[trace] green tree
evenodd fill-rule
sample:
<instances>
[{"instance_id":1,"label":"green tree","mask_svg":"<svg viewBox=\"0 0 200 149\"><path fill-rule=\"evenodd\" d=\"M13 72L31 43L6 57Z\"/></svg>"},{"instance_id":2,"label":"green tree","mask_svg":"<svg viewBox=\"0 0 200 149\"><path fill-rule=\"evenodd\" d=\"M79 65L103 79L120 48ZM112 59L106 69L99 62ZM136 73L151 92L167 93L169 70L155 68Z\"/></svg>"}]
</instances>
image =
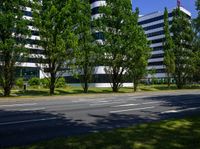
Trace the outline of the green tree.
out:
<instances>
[{"instance_id":1,"label":"green tree","mask_svg":"<svg viewBox=\"0 0 200 149\"><path fill-rule=\"evenodd\" d=\"M38 29L40 38L41 40L38 44L43 48L44 52L44 57L41 58L46 62L42 61L41 64L48 76L49 83L50 95L54 95L55 85L59 78L66 70L69 66L72 59L73 50L77 45L77 37L74 32L76 25L74 20L76 14L76 10L75 6L76 1L70 0L43 0L41 4L38 0L34 0L34 8L33 19L35 27Z\"/></svg>"},{"instance_id":2,"label":"green tree","mask_svg":"<svg viewBox=\"0 0 200 149\"><path fill-rule=\"evenodd\" d=\"M194 42L194 46L193 44L195 54L194 61L195 66L194 81L200 81L200 0L197 0L196 3L196 10L198 11L198 15L196 19L194 19L194 26L193 24L195 35Z\"/></svg>"},{"instance_id":3,"label":"green tree","mask_svg":"<svg viewBox=\"0 0 200 149\"><path fill-rule=\"evenodd\" d=\"M128 78L131 78L133 81L134 87L134 91L138 91L137 90L139 83L139 81L144 77L147 72L148 59L150 56L151 49L149 47L149 43L142 27L138 25L138 19L139 11L140 10L136 9L136 12L131 15L130 16L129 22L127 26L127 32L126 34L128 35L126 39L127 39L127 47L126 45L127 51L127 64L128 68L127 75L128 73Z\"/></svg>"},{"instance_id":4,"label":"green tree","mask_svg":"<svg viewBox=\"0 0 200 149\"><path fill-rule=\"evenodd\" d=\"M195 20L196 29L199 33L200 31L200 0L196 0L196 9L198 13L198 15L196 19Z\"/></svg>"},{"instance_id":5,"label":"green tree","mask_svg":"<svg viewBox=\"0 0 200 149\"><path fill-rule=\"evenodd\" d=\"M171 30L173 34L173 37L172 37L174 45L173 52L175 56L175 69L174 76L176 83L177 87L180 89L191 79L194 68L193 60L194 54L192 46L193 38L193 34L192 25L190 20L187 15L182 12L181 12L180 8L178 8L174 10L173 15L173 21L172 25Z\"/></svg>"},{"instance_id":6,"label":"green tree","mask_svg":"<svg viewBox=\"0 0 200 149\"><path fill-rule=\"evenodd\" d=\"M164 63L166 68L168 87L170 87L171 78L173 74L175 71L175 56L173 51L174 45L173 47L173 42L172 38L170 34L169 24L168 13L167 8L165 8L164 15L164 28L165 38L165 42L163 43L164 53Z\"/></svg>"},{"instance_id":7,"label":"green tree","mask_svg":"<svg viewBox=\"0 0 200 149\"><path fill-rule=\"evenodd\" d=\"M74 70L78 70L78 77L80 81L84 91L86 93L88 92L89 84L92 80L92 78L94 71L96 63L97 55L97 50L96 52L97 47L94 41L95 41L95 39L92 34L91 25L91 15L90 2L89 0L86 0L79 2L79 8L76 8L82 11L81 12L83 13L79 13L79 17L76 19L79 24L78 28L77 29L77 34L79 35L78 46L78 47L75 53L76 57L76 69Z\"/></svg>"},{"instance_id":8,"label":"green tree","mask_svg":"<svg viewBox=\"0 0 200 149\"><path fill-rule=\"evenodd\" d=\"M97 21L97 29L95 30L103 32L103 33L105 40L103 41L102 48L102 52L105 54L102 54L102 62L105 67L105 71L106 73L109 77L110 82L113 92L118 92L119 89L124 81L124 75L127 69L127 63L126 56L127 58L126 52L127 40L126 35L127 31L126 23L127 25L127 20L132 13L132 8L130 0L107 0L106 5L99 9L99 12L103 14Z\"/></svg>"},{"instance_id":9,"label":"green tree","mask_svg":"<svg viewBox=\"0 0 200 149\"><path fill-rule=\"evenodd\" d=\"M27 52L27 50L24 45L25 45L26 41L30 32L28 29L28 25L29 21L23 18L24 12L23 14L23 10L25 10L25 6L27 5L28 0L14 0L10 1L6 0L1 0L0 3L0 54L1 52L0 59L0 84L3 88L4 92L4 96L9 96L14 83L15 77L15 73L16 65L21 63L20 62L25 56Z\"/></svg>"}]
</instances>

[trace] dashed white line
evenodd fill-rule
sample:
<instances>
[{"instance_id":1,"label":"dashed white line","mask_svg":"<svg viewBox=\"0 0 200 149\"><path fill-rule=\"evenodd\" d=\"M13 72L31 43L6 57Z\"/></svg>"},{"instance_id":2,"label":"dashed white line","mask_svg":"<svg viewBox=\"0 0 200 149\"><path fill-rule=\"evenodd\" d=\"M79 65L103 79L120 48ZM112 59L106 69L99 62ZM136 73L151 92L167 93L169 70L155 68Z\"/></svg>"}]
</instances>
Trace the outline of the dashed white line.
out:
<instances>
[{"instance_id":1,"label":"dashed white line","mask_svg":"<svg viewBox=\"0 0 200 149\"><path fill-rule=\"evenodd\" d=\"M131 111L136 111L141 110L152 109L156 107L152 106L150 107L139 108L131 109L119 110L115 111L111 111L108 113L119 113Z\"/></svg>"},{"instance_id":2,"label":"dashed white line","mask_svg":"<svg viewBox=\"0 0 200 149\"><path fill-rule=\"evenodd\" d=\"M15 107L28 106L33 106L38 104L36 103L26 103L22 104L18 104L4 105L0 105L0 107Z\"/></svg>"},{"instance_id":3,"label":"dashed white line","mask_svg":"<svg viewBox=\"0 0 200 149\"><path fill-rule=\"evenodd\" d=\"M112 106L116 108L119 107L125 107L134 106L141 105L154 104L162 103L162 101L158 101L156 102L147 102L143 103L129 104L120 105Z\"/></svg>"},{"instance_id":4,"label":"dashed white line","mask_svg":"<svg viewBox=\"0 0 200 149\"><path fill-rule=\"evenodd\" d=\"M190 108L178 110L170 110L161 112L161 114L175 113L183 112L187 111L196 110L200 109L200 107L193 107L195 108Z\"/></svg>"},{"instance_id":5,"label":"dashed white line","mask_svg":"<svg viewBox=\"0 0 200 149\"><path fill-rule=\"evenodd\" d=\"M92 106L99 106L104 105L117 104L126 103L124 102L109 102L107 103L94 103L89 105Z\"/></svg>"},{"instance_id":6,"label":"dashed white line","mask_svg":"<svg viewBox=\"0 0 200 149\"><path fill-rule=\"evenodd\" d=\"M18 110L21 111L36 111L43 110L47 109L43 107L41 108L36 108L24 109Z\"/></svg>"},{"instance_id":7,"label":"dashed white line","mask_svg":"<svg viewBox=\"0 0 200 149\"><path fill-rule=\"evenodd\" d=\"M43 121L54 120L58 118L55 117L51 117L53 118L44 118L40 119L26 120L20 121L8 122L0 123L0 126L5 125L19 124L24 123L36 122Z\"/></svg>"}]
</instances>

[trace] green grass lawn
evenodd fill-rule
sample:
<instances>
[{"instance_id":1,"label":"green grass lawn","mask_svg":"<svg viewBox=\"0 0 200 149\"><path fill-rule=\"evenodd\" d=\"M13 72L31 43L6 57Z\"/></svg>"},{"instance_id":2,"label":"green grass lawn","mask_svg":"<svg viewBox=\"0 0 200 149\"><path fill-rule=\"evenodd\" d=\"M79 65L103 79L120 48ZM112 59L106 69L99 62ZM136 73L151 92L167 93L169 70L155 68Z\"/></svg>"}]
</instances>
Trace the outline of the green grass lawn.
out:
<instances>
[{"instance_id":1,"label":"green grass lawn","mask_svg":"<svg viewBox=\"0 0 200 149\"><path fill-rule=\"evenodd\" d=\"M11 96L17 96L22 97L31 96L48 96L49 94L49 90L44 88L38 87L28 87L26 91L20 90L21 89L16 89L12 90L12 92ZM177 89L175 85L171 85L170 89L169 87L168 89L167 85L140 85L138 89L138 92L149 91L160 91L171 90L175 90ZM69 95L75 94L73 95L80 94L84 94L83 91L84 90L80 87L67 86L64 88L57 88L55 91L55 95ZM101 88L91 87L88 92L87 94L98 94L112 93L112 89L110 88ZM121 89L120 87L119 93L131 93L133 92L133 88L131 87L122 87ZM189 85L184 88L185 89L200 89L200 85ZM3 96L2 89L0 92L0 96Z\"/></svg>"},{"instance_id":2,"label":"green grass lawn","mask_svg":"<svg viewBox=\"0 0 200 149\"><path fill-rule=\"evenodd\" d=\"M175 119L158 122L137 125L132 127L124 128L106 132L100 132L82 136L76 137L62 138L36 144L29 146L19 148L17 147L11 149L200 149L200 116L195 116L189 118L179 119Z\"/></svg>"}]
</instances>

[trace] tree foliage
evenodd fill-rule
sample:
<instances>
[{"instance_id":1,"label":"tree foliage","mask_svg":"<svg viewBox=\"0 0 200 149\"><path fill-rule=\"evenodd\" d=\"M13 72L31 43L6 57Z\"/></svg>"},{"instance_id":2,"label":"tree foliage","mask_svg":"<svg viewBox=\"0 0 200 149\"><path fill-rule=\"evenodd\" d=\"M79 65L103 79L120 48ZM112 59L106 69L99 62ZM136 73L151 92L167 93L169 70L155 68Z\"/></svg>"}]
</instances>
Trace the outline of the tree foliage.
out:
<instances>
[{"instance_id":1,"label":"tree foliage","mask_svg":"<svg viewBox=\"0 0 200 149\"><path fill-rule=\"evenodd\" d=\"M138 19L139 11L140 10L136 9L136 12L131 15L130 16L129 22L127 26L127 47L126 45L127 51L127 65L128 69L127 74L129 79L133 80L134 87L134 91L137 91L137 89L140 79L142 79L147 73L148 57L149 59L151 50L149 46L149 43L142 27L138 25Z\"/></svg>"},{"instance_id":2,"label":"tree foliage","mask_svg":"<svg viewBox=\"0 0 200 149\"><path fill-rule=\"evenodd\" d=\"M198 15L196 19L194 19L194 27L193 25L194 29L195 35L194 42L194 46L193 44L195 54L194 61L195 66L194 81L200 81L200 0L197 0L196 3L196 10L198 11Z\"/></svg>"},{"instance_id":3,"label":"tree foliage","mask_svg":"<svg viewBox=\"0 0 200 149\"><path fill-rule=\"evenodd\" d=\"M38 44L43 48L44 52L44 57L40 57L43 59L45 58L45 63L41 63L42 67L48 75L47 77L49 81L50 95L54 94L55 85L58 79L64 71L61 71L69 67L69 64L72 59L73 50L77 45L77 37L74 32L77 24L74 24L77 12L76 6L77 2L72 0L50 0L52 1L47 0L43 0L41 4L38 0L34 0L34 10L33 17L35 27L39 30L40 41Z\"/></svg>"},{"instance_id":4,"label":"tree foliage","mask_svg":"<svg viewBox=\"0 0 200 149\"><path fill-rule=\"evenodd\" d=\"M105 67L105 71L106 73L109 77L110 83L114 92L118 92L119 89L124 81L124 75L127 68L126 53L127 38L126 32L127 34L127 29L126 27L127 21L132 13L131 1L127 0L108 0L105 2L107 2L106 6L104 6L99 10L101 14L103 14L97 21L98 27L96 30L103 32L103 34L105 39L103 42L102 47L102 61Z\"/></svg>"},{"instance_id":5,"label":"tree foliage","mask_svg":"<svg viewBox=\"0 0 200 149\"><path fill-rule=\"evenodd\" d=\"M166 69L167 76L168 82L168 87L170 87L170 83L171 79L172 76L175 71L175 56L173 51L174 47L172 38L170 32L169 24L168 13L167 8L165 8L164 17L164 25L165 41L163 46L164 50L164 62Z\"/></svg>"},{"instance_id":6,"label":"tree foliage","mask_svg":"<svg viewBox=\"0 0 200 149\"><path fill-rule=\"evenodd\" d=\"M14 83L15 75L15 69L16 67L22 60L26 56L27 50L25 47L26 39L27 39L30 32L28 29L28 25L29 21L23 18L24 12L23 14L23 10L25 10L25 6L27 5L28 0L10 0L12 1L5 0L1 0L0 3L0 56L0 85L3 87L4 91L4 96L9 96Z\"/></svg>"},{"instance_id":7,"label":"tree foliage","mask_svg":"<svg viewBox=\"0 0 200 149\"><path fill-rule=\"evenodd\" d=\"M192 46L193 38L193 33L192 26L190 20L187 15L180 11L180 8L178 8L174 10L173 15L173 21L172 25L171 30L173 34L173 41L174 45L173 52L175 56L175 69L174 76L176 83L177 87L180 89L190 80L194 71L194 67L193 60L194 54Z\"/></svg>"},{"instance_id":8,"label":"tree foliage","mask_svg":"<svg viewBox=\"0 0 200 149\"><path fill-rule=\"evenodd\" d=\"M76 9L79 9L81 12L76 19L79 25L76 31L79 37L78 40L78 48L76 49L75 56L76 65L75 70L78 74L77 75L83 88L85 93L87 93L88 92L89 84L92 80L92 77L94 73L97 60L97 47L96 45L94 36L92 35L91 22L91 14L90 1L88 0L84 0L79 2L79 8Z\"/></svg>"}]
</instances>

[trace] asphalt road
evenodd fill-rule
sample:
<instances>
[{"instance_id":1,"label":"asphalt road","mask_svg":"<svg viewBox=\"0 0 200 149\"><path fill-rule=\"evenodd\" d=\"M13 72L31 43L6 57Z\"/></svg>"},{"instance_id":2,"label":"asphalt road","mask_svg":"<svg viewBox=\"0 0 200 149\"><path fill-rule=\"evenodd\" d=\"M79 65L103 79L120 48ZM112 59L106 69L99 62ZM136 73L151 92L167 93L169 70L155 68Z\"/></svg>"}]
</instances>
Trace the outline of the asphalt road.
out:
<instances>
[{"instance_id":1,"label":"asphalt road","mask_svg":"<svg viewBox=\"0 0 200 149\"><path fill-rule=\"evenodd\" d=\"M20 100L18 99L6 99L0 98L0 148L1 148L19 145L25 145L36 142L50 139L58 137L78 135L92 132L101 131L117 128L125 127L136 124L146 122L157 121L170 118L189 116L195 114L200 114L200 90L187 90L183 91L161 92L152 92L136 94L115 94L82 96L53 97L49 97L37 99L25 98Z\"/></svg>"}]
</instances>

